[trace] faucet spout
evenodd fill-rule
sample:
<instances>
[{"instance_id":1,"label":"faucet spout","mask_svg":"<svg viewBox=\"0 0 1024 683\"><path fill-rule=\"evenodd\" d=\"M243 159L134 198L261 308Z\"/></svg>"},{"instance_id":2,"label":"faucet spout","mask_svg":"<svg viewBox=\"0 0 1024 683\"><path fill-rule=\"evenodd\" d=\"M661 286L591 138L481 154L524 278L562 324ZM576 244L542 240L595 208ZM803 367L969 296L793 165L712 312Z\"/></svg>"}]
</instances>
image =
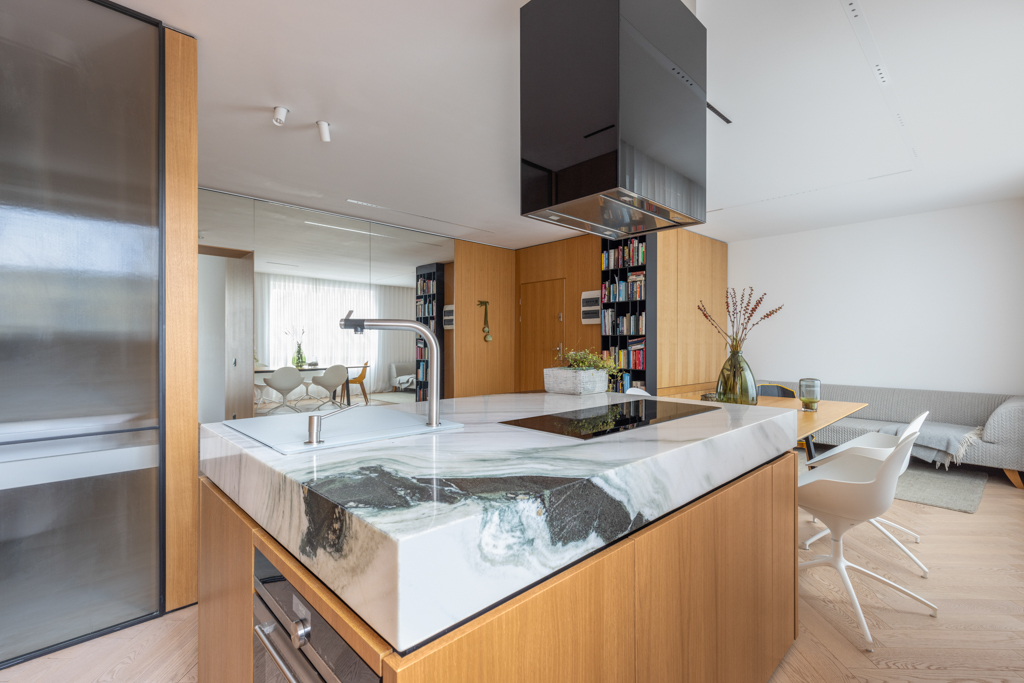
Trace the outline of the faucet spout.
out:
<instances>
[{"instance_id":1,"label":"faucet spout","mask_svg":"<svg viewBox=\"0 0 1024 683\"><path fill-rule=\"evenodd\" d=\"M432 331L426 326L416 321L396 319L355 319L351 317L353 312L349 311L345 318L340 320L339 325L341 329L349 329L358 334L366 330L399 330L416 332L426 341L428 350L427 380L428 384L428 418L426 423L428 427L436 427L440 425L439 414L439 393L440 380L439 367L441 361L438 340Z\"/></svg>"}]
</instances>

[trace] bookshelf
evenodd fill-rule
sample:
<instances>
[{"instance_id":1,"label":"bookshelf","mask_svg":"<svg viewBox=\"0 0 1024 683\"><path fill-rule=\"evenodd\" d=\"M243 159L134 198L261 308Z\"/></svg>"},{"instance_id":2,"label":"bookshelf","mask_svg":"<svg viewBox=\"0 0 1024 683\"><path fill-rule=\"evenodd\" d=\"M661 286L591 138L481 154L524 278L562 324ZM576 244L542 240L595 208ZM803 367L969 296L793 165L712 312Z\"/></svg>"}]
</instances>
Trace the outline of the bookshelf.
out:
<instances>
[{"instance_id":1,"label":"bookshelf","mask_svg":"<svg viewBox=\"0 0 1024 683\"><path fill-rule=\"evenodd\" d=\"M601 351L603 356L615 358L624 372L618 379L609 381L609 391L623 392L632 386L656 395L656 265L656 234L652 233L619 240L601 239Z\"/></svg>"},{"instance_id":2,"label":"bookshelf","mask_svg":"<svg viewBox=\"0 0 1024 683\"><path fill-rule=\"evenodd\" d=\"M427 401L428 375L429 362L442 362L444 355L444 336L441 323L444 305L444 265L440 263L432 263L416 267L416 320L431 329L437 338L440 352L440 359L430 359L426 342L420 337L416 336L416 401ZM439 368L440 396L444 396L444 377L443 368Z\"/></svg>"}]
</instances>

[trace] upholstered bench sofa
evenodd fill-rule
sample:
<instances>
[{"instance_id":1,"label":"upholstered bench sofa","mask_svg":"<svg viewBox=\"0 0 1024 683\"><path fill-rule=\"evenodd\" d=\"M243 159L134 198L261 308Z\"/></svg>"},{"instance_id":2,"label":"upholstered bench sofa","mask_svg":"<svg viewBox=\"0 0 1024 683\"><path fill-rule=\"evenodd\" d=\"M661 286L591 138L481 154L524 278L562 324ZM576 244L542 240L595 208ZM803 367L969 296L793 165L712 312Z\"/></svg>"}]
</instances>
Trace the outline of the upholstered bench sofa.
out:
<instances>
[{"instance_id":1,"label":"upholstered bench sofa","mask_svg":"<svg viewBox=\"0 0 1024 683\"><path fill-rule=\"evenodd\" d=\"M828 445L838 445L869 432L900 434L910 421L926 410L931 412L912 451L913 455L925 461L943 465L967 463L1015 471L1024 471L1024 396L886 388L829 384L822 384L822 399L866 403L867 407L815 433L815 442ZM797 391L797 382L776 382Z\"/></svg>"}]
</instances>

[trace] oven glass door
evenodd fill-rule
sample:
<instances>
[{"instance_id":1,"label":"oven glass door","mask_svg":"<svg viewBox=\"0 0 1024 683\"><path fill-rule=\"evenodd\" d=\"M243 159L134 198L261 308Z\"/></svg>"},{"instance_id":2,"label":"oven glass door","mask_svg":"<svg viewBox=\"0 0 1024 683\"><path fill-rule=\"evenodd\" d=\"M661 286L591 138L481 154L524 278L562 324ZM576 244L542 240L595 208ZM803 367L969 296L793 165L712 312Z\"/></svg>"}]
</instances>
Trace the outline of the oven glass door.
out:
<instances>
[{"instance_id":1,"label":"oven glass door","mask_svg":"<svg viewBox=\"0 0 1024 683\"><path fill-rule=\"evenodd\" d=\"M253 683L325 683L305 656L291 644L290 635L259 596L253 594L253 623L254 627L253 656Z\"/></svg>"}]
</instances>

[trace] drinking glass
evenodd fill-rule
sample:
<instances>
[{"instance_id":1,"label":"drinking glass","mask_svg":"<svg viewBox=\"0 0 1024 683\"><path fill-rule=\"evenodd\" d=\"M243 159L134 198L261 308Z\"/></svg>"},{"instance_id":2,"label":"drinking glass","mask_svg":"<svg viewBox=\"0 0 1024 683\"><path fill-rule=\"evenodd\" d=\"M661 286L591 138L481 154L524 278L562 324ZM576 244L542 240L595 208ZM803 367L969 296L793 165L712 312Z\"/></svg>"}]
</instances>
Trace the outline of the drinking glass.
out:
<instances>
[{"instance_id":1,"label":"drinking glass","mask_svg":"<svg viewBox=\"0 0 1024 683\"><path fill-rule=\"evenodd\" d=\"M818 402L820 401L820 389L821 385L820 380L812 378L804 378L799 381L799 397L801 401L803 411L817 411Z\"/></svg>"}]
</instances>

